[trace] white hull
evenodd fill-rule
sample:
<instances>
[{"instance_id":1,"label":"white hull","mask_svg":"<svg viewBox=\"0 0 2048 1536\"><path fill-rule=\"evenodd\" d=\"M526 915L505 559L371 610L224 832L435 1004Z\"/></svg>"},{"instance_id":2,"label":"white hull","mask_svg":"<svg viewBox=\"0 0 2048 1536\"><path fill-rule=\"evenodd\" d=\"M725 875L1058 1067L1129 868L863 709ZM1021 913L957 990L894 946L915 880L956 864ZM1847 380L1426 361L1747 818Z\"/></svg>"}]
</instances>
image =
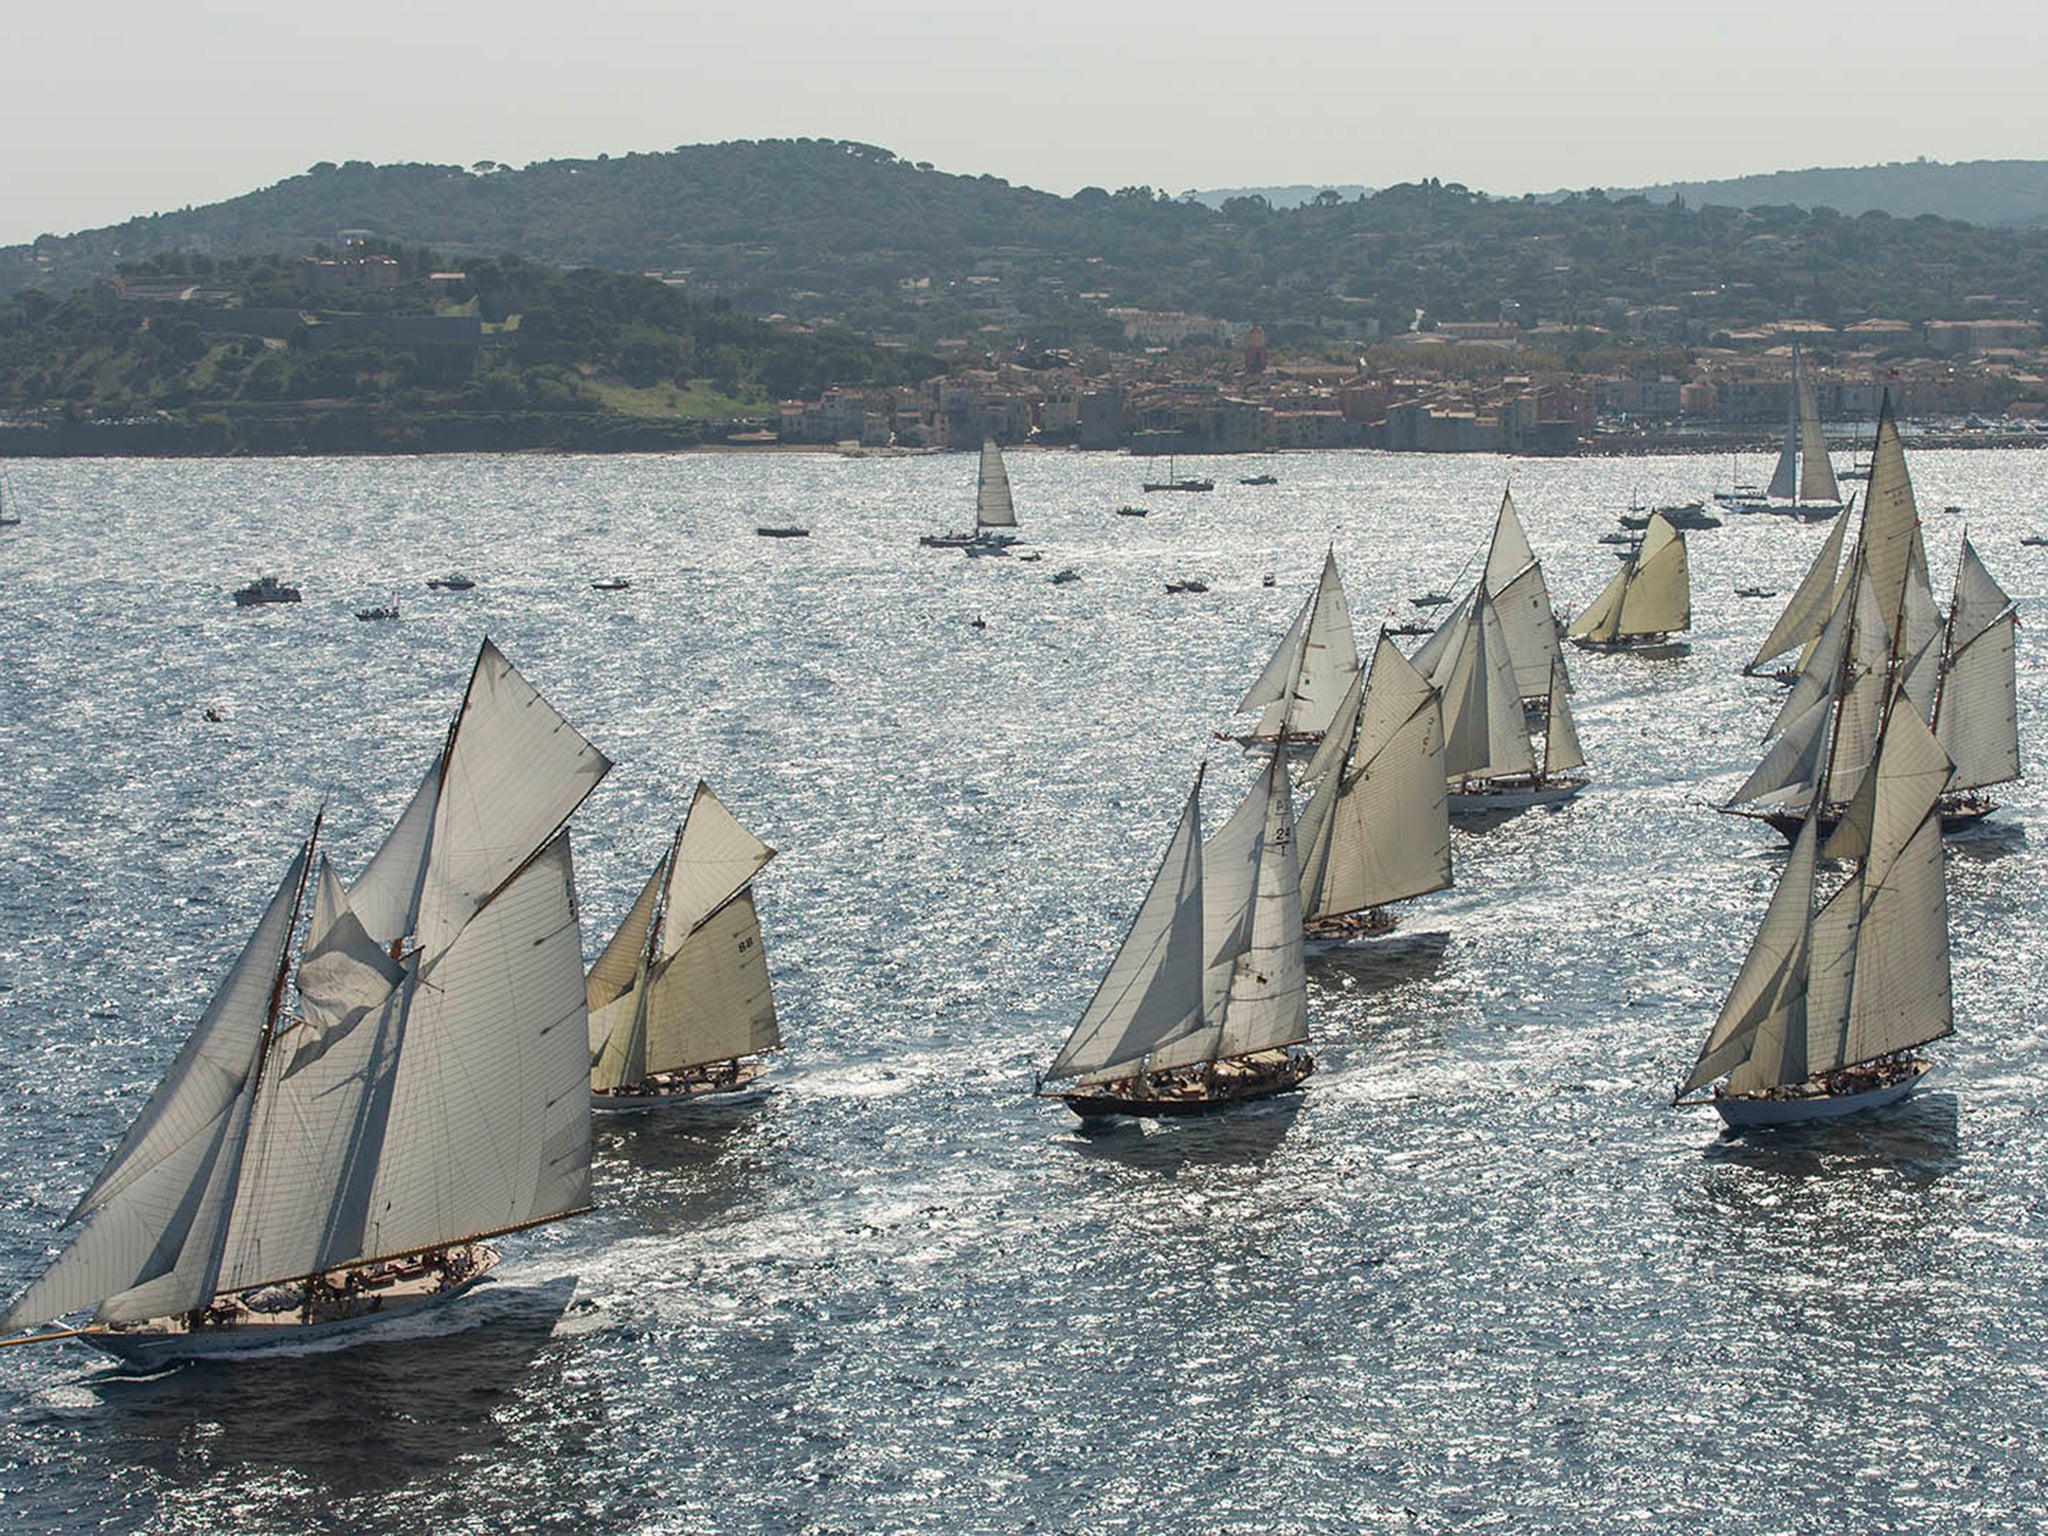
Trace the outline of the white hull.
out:
<instances>
[{"instance_id":1,"label":"white hull","mask_svg":"<svg viewBox=\"0 0 2048 1536\"><path fill-rule=\"evenodd\" d=\"M298 1351L309 1346L339 1348L374 1340L375 1332L399 1321L415 1318L461 1296L485 1280L494 1263L456 1285L382 1309L317 1323L259 1321L193 1331L146 1328L124 1331L89 1328L79 1335L82 1342L113 1356L136 1372L148 1372L184 1362L244 1355L270 1350Z\"/></svg>"},{"instance_id":2,"label":"white hull","mask_svg":"<svg viewBox=\"0 0 2048 1536\"><path fill-rule=\"evenodd\" d=\"M1829 1120L1888 1106L1908 1096L1923 1084L1932 1071L1932 1065L1923 1063L1914 1075L1902 1081L1854 1093L1787 1099L1773 1099L1718 1096L1711 1102L1730 1127L1763 1127Z\"/></svg>"},{"instance_id":3,"label":"white hull","mask_svg":"<svg viewBox=\"0 0 2048 1536\"><path fill-rule=\"evenodd\" d=\"M1465 791L1454 787L1448 792L1448 807L1450 816L1474 815L1501 810L1524 809L1563 803L1577 796L1586 786L1583 781L1565 784Z\"/></svg>"}]
</instances>

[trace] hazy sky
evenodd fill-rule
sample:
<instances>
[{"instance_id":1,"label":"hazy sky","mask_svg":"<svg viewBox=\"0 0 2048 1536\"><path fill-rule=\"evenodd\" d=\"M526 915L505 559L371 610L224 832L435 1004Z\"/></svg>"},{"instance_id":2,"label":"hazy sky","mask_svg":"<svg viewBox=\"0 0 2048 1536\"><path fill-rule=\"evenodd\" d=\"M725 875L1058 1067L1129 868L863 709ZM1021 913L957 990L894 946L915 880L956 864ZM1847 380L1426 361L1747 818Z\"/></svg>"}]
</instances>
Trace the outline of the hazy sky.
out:
<instances>
[{"instance_id":1,"label":"hazy sky","mask_svg":"<svg viewBox=\"0 0 2048 1536\"><path fill-rule=\"evenodd\" d=\"M1953 7L1883 0L1823 8L1785 0L1704 0L1685 6L1588 0L1361 3L1357 0L1036 1L1004 6L601 0L566 6L511 0L492 7L362 0L343 6L105 0L89 5L40 2L13 8L3 28L5 149L0 151L0 243L231 197L329 160L523 163L739 138L813 136L865 140L941 167L1066 193L1085 185L1184 188L1317 182L1381 185L1433 175L1495 192L1610 186L1902 159L2048 158L2040 69L2048 53L2048 3L2012 0Z\"/></svg>"}]
</instances>

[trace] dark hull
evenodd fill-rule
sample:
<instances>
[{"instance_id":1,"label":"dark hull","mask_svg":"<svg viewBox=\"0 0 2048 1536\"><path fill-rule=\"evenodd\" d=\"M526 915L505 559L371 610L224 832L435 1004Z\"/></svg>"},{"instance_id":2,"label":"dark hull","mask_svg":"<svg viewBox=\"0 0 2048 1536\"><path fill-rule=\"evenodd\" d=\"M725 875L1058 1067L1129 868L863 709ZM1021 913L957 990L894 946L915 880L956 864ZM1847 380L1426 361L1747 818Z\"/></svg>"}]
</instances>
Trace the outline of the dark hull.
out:
<instances>
[{"instance_id":1,"label":"dark hull","mask_svg":"<svg viewBox=\"0 0 2048 1536\"><path fill-rule=\"evenodd\" d=\"M1304 1054L1292 1054L1269 1067L1260 1062L1253 1071L1227 1077L1219 1075L1202 1083L1196 1091L1148 1093L1137 1088L1123 1089L1113 1084L1105 1091L1076 1091L1058 1095L1065 1104L1086 1120L1123 1115L1142 1118L1177 1118L1203 1115L1295 1090L1316 1070L1314 1059Z\"/></svg>"},{"instance_id":2,"label":"dark hull","mask_svg":"<svg viewBox=\"0 0 2048 1536\"><path fill-rule=\"evenodd\" d=\"M1943 799L1940 810L1941 826L1943 833L1955 832L1976 825L1998 810L1997 803L1984 799ZM1780 811L1765 814L1762 818L1789 842L1795 841L1806 818L1803 814ZM1818 818L1818 834L1823 840L1832 835L1840 823L1840 814L1825 812Z\"/></svg>"}]
</instances>

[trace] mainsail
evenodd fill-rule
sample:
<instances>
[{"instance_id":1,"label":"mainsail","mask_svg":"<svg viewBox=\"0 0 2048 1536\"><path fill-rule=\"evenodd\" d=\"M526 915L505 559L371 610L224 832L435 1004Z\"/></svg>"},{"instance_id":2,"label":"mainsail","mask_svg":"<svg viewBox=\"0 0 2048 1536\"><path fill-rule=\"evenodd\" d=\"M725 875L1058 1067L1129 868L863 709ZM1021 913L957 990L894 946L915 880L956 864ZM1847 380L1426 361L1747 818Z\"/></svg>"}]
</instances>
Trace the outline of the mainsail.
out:
<instances>
[{"instance_id":1,"label":"mainsail","mask_svg":"<svg viewBox=\"0 0 2048 1536\"><path fill-rule=\"evenodd\" d=\"M1962 542L1934 722L1938 741L1957 766L1951 788L1970 791L2014 779L2020 775L2016 690L2016 616L2010 600L1982 564L1966 535Z\"/></svg>"},{"instance_id":2,"label":"mainsail","mask_svg":"<svg viewBox=\"0 0 2048 1536\"><path fill-rule=\"evenodd\" d=\"M1797 499L1803 503L1829 504L1840 501L1840 491L1830 458L1814 392L1810 383L1798 369L1795 348L1794 389L1798 415L1801 464Z\"/></svg>"},{"instance_id":3,"label":"mainsail","mask_svg":"<svg viewBox=\"0 0 2048 1536\"><path fill-rule=\"evenodd\" d=\"M1753 672L1775 658L1797 648L1808 646L1821 632L1835 606L1842 555L1854 500L1840 512L1830 533L1794 591L1773 628L1745 670Z\"/></svg>"},{"instance_id":4,"label":"mainsail","mask_svg":"<svg viewBox=\"0 0 2048 1536\"><path fill-rule=\"evenodd\" d=\"M1350 743L1348 752L1335 753L1303 812L1297 829L1304 919L1310 921L1356 912L1447 887L1452 879L1442 714L1436 693L1383 632L1376 646L1369 677L1354 682L1331 733ZM1323 764L1321 754L1308 770L1314 776Z\"/></svg>"},{"instance_id":5,"label":"mainsail","mask_svg":"<svg viewBox=\"0 0 2048 1536\"><path fill-rule=\"evenodd\" d=\"M137 1321L192 1309L219 1292L296 1279L339 1265L439 1248L561 1216L588 1203L589 1139L582 969L565 821L610 766L486 640L440 759L353 891L324 867L298 975L302 1019L286 1026L278 1018L298 897L312 863L309 843L198 1030L81 1209L93 1222L7 1315L11 1323L40 1321L97 1301L102 1322ZM125 1260L146 1238L150 1257L134 1266Z\"/></svg>"},{"instance_id":6,"label":"mainsail","mask_svg":"<svg viewBox=\"0 0 2048 1536\"><path fill-rule=\"evenodd\" d=\"M1007 470L998 445L992 439L984 441L981 451L977 488L976 511L977 528L981 530L1017 528L1017 524Z\"/></svg>"},{"instance_id":7,"label":"mainsail","mask_svg":"<svg viewBox=\"0 0 2048 1536\"><path fill-rule=\"evenodd\" d=\"M752 881L775 852L739 825L705 783L699 782L685 821L587 979L593 1088L625 1088L649 1077L773 1049L780 1045Z\"/></svg>"},{"instance_id":8,"label":"mainsail","mask_svg":"<svg viewBox=\"0 0 2048 1536\"><path fill-rule=\"evenodd\" d=\"M1535 763L1521 701L1521 691L1498 614L1483 587L1474 596L1459 639L1447 657L1444 680L1439 685L1444 716L1446 774L1453 779L1494 778L1533 774Z\"/></svg>"}]
</instances>

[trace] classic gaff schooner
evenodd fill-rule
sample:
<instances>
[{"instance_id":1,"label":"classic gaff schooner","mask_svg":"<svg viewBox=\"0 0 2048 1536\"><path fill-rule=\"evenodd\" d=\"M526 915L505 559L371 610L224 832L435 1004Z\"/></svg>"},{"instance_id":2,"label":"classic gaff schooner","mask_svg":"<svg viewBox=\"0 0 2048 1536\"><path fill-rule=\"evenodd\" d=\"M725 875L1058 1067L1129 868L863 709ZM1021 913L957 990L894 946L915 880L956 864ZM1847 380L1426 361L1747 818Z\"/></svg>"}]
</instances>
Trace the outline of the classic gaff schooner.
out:
<instances>
[{"instance_id":1,"label":"classic gaff schooner","mask_svg":"<svg viewBox=\"0 0 2048 1536\"><path fill-rule=\"evenodd\" d=\"M625 1110L685 1104L730 1103L756 1095L764 1065L752 1059L781 1045L752 880L776 852L737 823L706 783L699 781L685 820L587 978L591 1104L601 1110Z\"/></svg>"},{"instance_id":2,"label":"classic gaff schooner","mask_svg":"<svg viewBox=\"0 0 2048 1536\"><path fill-rule=\"evenodd\" d=\"M1361 666L1344 587L1331 549L1315 587L1259 677L1237 706L1239 712L1261 711L1252 731L1230 738L1248 747L1306 747L1323 740Z\"/></svg>"},{"instance_id":3,"label":"classic gaff schooner","mask_svg":"<svg viewBox=\"0 0 2048 1536\"><path fill-rule=\"evenodd\" d=\"M97 1308L79 1338L139 1366L330 1336L439 1303L470 1287L499 1261L485 1239L577 1213L588 1206L590 1140L581 953L566 821L610 766L486 640L445 745L395 827L354 884L345 889L324 857L313 874L318 827L289 866L257 927L165 1077L67 1223L85 1224L0 1321L14 1329ZM307 886L318 888L295 974L290 949ZM286 1019L286 983L296 981L299 1018Z\"/></svg>"},{"instance_id":4,"label":"classic gaff schooner","mask_svg":"<svg viewBox=\"0 0 2048 1536\"><path fill-rule=\"evenodd\" d=\"M991 438L982 443L976 489L976 526L972 532L922 535L919 541L925 547L964 550L972 554L1003 554L1020 539L1008 473L999 446Z\"/></svg>"},{"instance_id":5,"label":"classic gaff schooner","mask_svg":"<svg viewBox=\"0 0 2048 1536\"><path fill-rule=\"evenodd\" d=\"M1650 515L1642 541L1597 598L1573 619L1565 633L1576 645L1593 650L1639 650L1665 644L1671 635L1690 628L1689 574L1684 536L1660 513Z\"/></svg>"},{"instance_id":6,"label":"classic gaff schooner","mask_svg":"<svg viewBox=\"0 0 2048 1536\"><path fill-rule=\"evenodd\" d=\"M1692 1071L1678 1087L1673 1104L1711 1103L1730 1126L1761 1126L1835 1117L1895 1102L1920 1085L1931 1066L1911 1052L1953 1031L1946 899L1938 804L1950 777L1950 761L1902 688L1891 695L1875 767L1834 834L1826 837L1816 814L1805 817L1760 928ZM1832 895L1815 907L1820 859L1853 859L1854 868ZM1707 1099L1686 1098L1725 1076Z\"/></svg>"},{"instance_id":7,"label":"classic gaff schooner","mask_svg":"<svg viewBox=\"0 0 2048 1536\"><path fill-rule=\"evenodd\" d=\"M1441 691L1478 594L1483 591L1494 607L1521 700L1532 709L1547 709L1553 679L1564 666L1549 589L1509 491L1504 491L1479 581L1453 608L1411 660Z\"/></svg>"},{"instance_id":8,"label":"classic gaff schooner","mask_svg":"<svg viewBox=\"0 0 2048 1536\"><path fill-rule=\"evenodd\" d=\"M1305 943L1310 952L1384 935L1397 926L1388 904L1446 888L1453 882L1442 710L1436 692L1382 631L1369 674L1355 675L1334 723L1308 767L1304 779L1315 785L1296 829Z\"/></svg>"},{"instance_id":9,"label":"classic gaff schooner","mask_svg":"<svg viewBox=\"0 0 2048 1536\"><path fill-rule=\"evenodd\" d=\"M1766 675L1789 685L1810 660L1811 652L1838 601L1844 576L1842 556L1855 502L1852 496L1836 517L1835 524L1787 602L1776 623L1743 671L1750 676ZM1767 664L1796 649L1802 652L1795 666L1766 673Z\"/></svg>"},{"instance_id":10,"label":"classic gaff schooner","mask_svg":"<svg viewBox=\"0 0 2048 1536\"><path fill-rule=\"evenodd\" d=\"M1308 1037L1300 891L1290 794L1283 755L1276 752L1242 805L1205 845L1201 842L1199 773L1152 885L1089 1005L1034 1091L1061 1099L1081 1117L1195 1115L1290 1090L1312 1075L1314 1060L1298 1048ZM1046 1083L1063 1081L1073 1086L1048 1090Z\"/></svg>"},{"instance_id":11,"label":"classic gaff schooner","mask_svg":"<svg viewBox=\"0 0 2048 1536\"><path fill-rule=\"evenodd\" d=\"M1723 809L1767 820L1790 840L1814 805L1825 834L1854 796L1875 756L1880 717L1893 689L1901 690L1924 720L1937 719L1938 698L1953 674L1951 738L1960 754L1958 779L1941 804L1943 826L1951 830L1982 819L1997 807L1981 790L2018 775L2017 712L2009 655L2012 642L2005 596L1967 547L1958 569L1958 618L1944 623L1934 598L1903 448L1887 400L1881 412L1861 535L1842 574L1832 612L1815 640L1766 739L1776 738L1763 760Z\"/></svg>"}]
</instances>

